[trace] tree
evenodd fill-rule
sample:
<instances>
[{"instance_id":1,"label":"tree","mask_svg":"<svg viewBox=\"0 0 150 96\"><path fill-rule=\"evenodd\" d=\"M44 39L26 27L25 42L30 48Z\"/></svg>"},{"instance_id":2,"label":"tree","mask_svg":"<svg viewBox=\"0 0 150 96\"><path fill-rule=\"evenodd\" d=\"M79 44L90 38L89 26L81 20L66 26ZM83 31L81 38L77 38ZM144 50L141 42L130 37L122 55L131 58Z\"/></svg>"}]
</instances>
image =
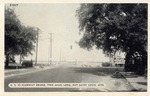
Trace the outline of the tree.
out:
<instances>
[{"instance_id":1,"label":"tree","mask_svg":"<svg viewBox=\"0 0 150 96\"><path fill-rule=\"evenodd\" d=\"M126 71L130 71L129 68L133 71L135 71L128 67L132 64L131 62L136 55L134 54L138 53L141 59L142 65L141 69L138 68L141 66L136 64L136 68L134 69L139 69L137 73L139 72L143 73L146 67L147 61L147 4L81 4L80 8L77 10L77 14L79 21L79 25L80 31L84 32L83 33L83 37L80 39L79 44L81 47L90 50L94 45L98 49L102 49L105 54L109 56L109 54L112 54L119 50L126 53L126 57L125 68Z\"/></svg>"},{"instance_id":2,"label":"tree","mask_svg":"<svg viewBox=\"0 0 150 96\"><path fill-rule=\"evenodd\" d=\"M37 34L39 31L39 29L34 27L24 26L18 18L14 10L15 9L12 9L8 7L6 7L5 10L5 56L6 58L5 63L5 67L8 67L9 62L10 58L14 57L16 55L27 56L28 54L32 54L31 52L34 48L35 47L34 44L36 42Z\"/></svg>"}]
</instances>

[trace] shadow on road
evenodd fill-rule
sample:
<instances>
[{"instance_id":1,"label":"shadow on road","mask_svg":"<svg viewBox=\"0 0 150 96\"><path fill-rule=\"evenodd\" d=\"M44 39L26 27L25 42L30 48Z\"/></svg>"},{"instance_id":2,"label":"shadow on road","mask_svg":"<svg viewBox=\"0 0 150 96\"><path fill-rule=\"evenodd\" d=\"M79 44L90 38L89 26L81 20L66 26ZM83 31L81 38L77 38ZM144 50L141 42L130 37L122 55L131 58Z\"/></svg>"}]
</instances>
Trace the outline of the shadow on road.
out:
<instances>
[{"instance_id":1,"label":"shadow on road","mask_svg":"<svg viewBox=\"0 0 150 96\"><path fill-rule=\"evenodd\" d=\"M143 85L147 85L147 82L136 82L139 84Z\"/></svg>"},{"instance_id":2,"label":"shadow on road","mask_svg":"<svg viewBox=\"0 0 150 96\"><path fill-rule=\"evenodd\" d=\"M117 68L107 67L109 68L103 67L99 67L101 68L74 68L74 71L80 73L84 73L96 75L100 76L104 76L113 75L116 71L121 72L123 72L123 68Z\"/></svg>"}]
</instances>

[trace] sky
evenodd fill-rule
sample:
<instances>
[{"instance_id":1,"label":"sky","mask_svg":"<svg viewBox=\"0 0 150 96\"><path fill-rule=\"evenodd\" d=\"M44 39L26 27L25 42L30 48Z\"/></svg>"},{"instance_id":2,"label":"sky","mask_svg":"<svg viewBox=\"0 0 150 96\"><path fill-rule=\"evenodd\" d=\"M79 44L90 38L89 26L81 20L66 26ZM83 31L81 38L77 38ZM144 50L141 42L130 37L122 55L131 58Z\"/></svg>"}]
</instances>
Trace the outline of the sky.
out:
<instances>
[{"instance_id":1,"label":"sky","mask_svg":"<svg viewBox=\"0 0 150 96\"><path fill-rule=\"evenodd\" d=\"M109 60L109 58L104 55L102 51L103 50L98 50L94 49L90 51L80 48L80 46L74 42L78 42L81 39L82 35L79 35L79 29L78 18L74 15L76 15L76 11L80 6L80 4L62 4L56 3L58 4L18 4L18 6L15 6L15 11L18 16L18 17L23 24L27 26L31 26L38 27L41 31L39 35L38 58L39 61L44 60L48 60L50 52L49 50L50 48L50 37L49 33L53 33L52 38L52 60L59 61L60 59L66 61L93 61L104 62ZM29 55L26 59L30 59L34 60L35 58L35 52L33 52L33 55ZM72 50L71 48L72 45Z\"/></svg>"}]
</instances>

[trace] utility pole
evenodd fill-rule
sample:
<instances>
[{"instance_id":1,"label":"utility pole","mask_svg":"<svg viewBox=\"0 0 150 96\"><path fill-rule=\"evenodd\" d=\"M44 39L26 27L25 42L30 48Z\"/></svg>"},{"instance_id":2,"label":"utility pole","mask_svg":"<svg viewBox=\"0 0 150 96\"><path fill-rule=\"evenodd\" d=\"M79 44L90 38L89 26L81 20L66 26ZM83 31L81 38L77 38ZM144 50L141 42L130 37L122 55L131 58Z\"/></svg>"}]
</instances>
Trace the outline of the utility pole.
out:
<instances>
[{"instance_id":1,"label":"utility pole","mask_svg":"<svg viewBox=\"0 0 150 96\"><path fill-rule=\"evenodd\" d=\"M39 33L38 31L37 37L36 50L36 54L35 65L37 65L37 61L38 53L38 43Z\"/></svg>"},{"instance_id":2,"label":"utility pole","mask_svg":"<svg viewBox=\"0 0 150 96\"><path fill-rule=\"evenodd\" d=\"M50 52L50 65L52 65L52 37L53 33L49 33L50 37L49 40L50 38L50 50L49 48Z\"/></svg>"},{"instance_id":3,"label":"utility pole","mask_svg":"<svg viewBox=\"0 0 150 96\"><path fill-rule=\"evenodd\" d=\"M61 65L61 60L62 56L61 58L62 51L61 53L61 47L60 50L60 63Z\"/></svg>"},{"instance_id":4,"label":"utility pole","mask_svg":"<svg viewBox=\"0 0 150 96\"><path fill-rule=\"evenodd\" d=\"M39 39L38 41L39 37L39 29L37 27L36 31L37 29L37 36L36 49L36 56L35 61L35 65L37 65L38 52L38 43Z\"/></svg>"}]
</instances>

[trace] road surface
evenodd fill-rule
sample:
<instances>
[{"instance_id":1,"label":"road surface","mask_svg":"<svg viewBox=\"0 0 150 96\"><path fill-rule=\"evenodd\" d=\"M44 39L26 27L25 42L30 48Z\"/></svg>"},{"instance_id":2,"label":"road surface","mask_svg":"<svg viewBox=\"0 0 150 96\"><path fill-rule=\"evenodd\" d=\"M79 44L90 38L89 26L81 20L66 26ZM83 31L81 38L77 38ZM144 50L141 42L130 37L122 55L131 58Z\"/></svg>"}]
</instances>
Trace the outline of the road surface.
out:
<instances>
[{"instance_id":1,"label":"road surface","mask_svg":"<svg viewBox=\"0 0 150 96\"><path fill-rule=\"evenodd\" d=\"M69 66L57 66L57 67L50 69L44 70L22 75L18 75L6 78L5 79L5 92L55 92L60 91L58 92L65 91L71 92L86 91L96 91L100 92L107 91L114 91L115 88L116 90L119 91L125 90L123 91L128 91L132 90L132 86L125 84L127 83L126 80L122 79L112 79L110 75L111 72L108 73L110 74L103 74L105 73L95 71L95 69L89 68L67 67ZM9 89L8 84L13 83L99 83L97 82L106 84L106 86L105 88L97 89L96 88L92 89L70 88L10 88ZM104 71L103 69L102 71Z\"/></svg>"}]
</instances>

